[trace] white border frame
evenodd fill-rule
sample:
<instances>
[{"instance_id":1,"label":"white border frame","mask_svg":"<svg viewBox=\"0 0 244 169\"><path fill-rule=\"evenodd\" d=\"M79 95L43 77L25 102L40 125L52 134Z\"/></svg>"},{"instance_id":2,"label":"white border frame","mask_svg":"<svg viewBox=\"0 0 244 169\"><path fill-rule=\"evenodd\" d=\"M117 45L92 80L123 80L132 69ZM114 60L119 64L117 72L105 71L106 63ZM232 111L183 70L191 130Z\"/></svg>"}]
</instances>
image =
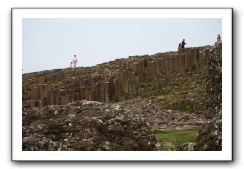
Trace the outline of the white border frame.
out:
<instances>
[{"instance_id":1,"label":"white border frame","mask_svg":"<svg viewBox=\"0 0 244 169\"><path fill-rule=\"evenodd\" d=\"M174 9L152 8L90 8L76 9L25 9L17 8L12 10L12 160L15 161L232 161L232 8L222 9ZM222 65L222 127L222 151L147 151L80 151L22 151L22 18L222 18L222 37L223 41L222 52L223 56Z\"/></svg>"}]
</instances>

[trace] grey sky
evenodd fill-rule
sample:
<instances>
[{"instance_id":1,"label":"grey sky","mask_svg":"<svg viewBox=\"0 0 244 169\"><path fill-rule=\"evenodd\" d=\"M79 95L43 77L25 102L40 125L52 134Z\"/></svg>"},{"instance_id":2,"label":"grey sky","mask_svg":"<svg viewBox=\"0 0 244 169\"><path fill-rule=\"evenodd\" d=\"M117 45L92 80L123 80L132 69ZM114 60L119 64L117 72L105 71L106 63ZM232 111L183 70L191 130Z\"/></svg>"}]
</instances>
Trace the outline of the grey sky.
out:
<instances>
[{"instance_id":1,"label":"grey sky","mask_svg":"<svg viewBox=\"0 0 244 169\"><path fill-rule=\"evenodd\" d=\"M22 36L23 54L23 67L24 73L52 69L65 68L69 66L69 63L72 59L74 54L76 54L78 59L78 66L91 66L118 58L124 58L135 55L152 54L166 51L177 50L178 45L184 37L187 43L186 47L209 45L213 44L215 42L217 35L222 33L222 26L221 19L146 19L35 19L27 19L23 19L23 32Z\"/></svg>"}]
</instances>

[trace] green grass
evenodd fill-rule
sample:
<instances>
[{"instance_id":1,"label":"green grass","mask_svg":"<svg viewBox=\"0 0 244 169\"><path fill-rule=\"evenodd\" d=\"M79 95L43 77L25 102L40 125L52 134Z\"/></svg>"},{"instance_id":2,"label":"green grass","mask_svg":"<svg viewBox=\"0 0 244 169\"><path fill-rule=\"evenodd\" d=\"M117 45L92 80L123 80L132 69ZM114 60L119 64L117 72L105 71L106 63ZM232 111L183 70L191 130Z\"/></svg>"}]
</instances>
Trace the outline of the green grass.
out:
<instances>
[{"instance_id":1,"label":"green grass","mask_svg":"<svg viewBox=\"0 0 244 169\"><path fill-rule=\"evenodd\" d=\"M168 131L158 130L154 131L155 136L158 141L163 145L167 144L171 144L172 146L172 150L175 150L177 146L183 143L190 142L196 142L196 139L198 135L199 130L197 129L189 129L187 130L166 130Z\"/></svg>"},{"instance_id":2,"label":"green grass","mask_svg":"<svg viewBox=\"0 0 244 169\"><path fill-rule=\"evenodd\" d=\"M165 109L176 110L186 112L203 113L205 110L205 100L206 94L205 79L205 75L199 71L193 71L189 74L177 74L173 76L166 74L162 72L158 74L152 80L142 83L140 91L132 93L122 93L122 95L126 100L138 97L141 98L150 98L155 97L152 99L152 103L158 105L160 108Z\"/></svg>"}]
</instances>

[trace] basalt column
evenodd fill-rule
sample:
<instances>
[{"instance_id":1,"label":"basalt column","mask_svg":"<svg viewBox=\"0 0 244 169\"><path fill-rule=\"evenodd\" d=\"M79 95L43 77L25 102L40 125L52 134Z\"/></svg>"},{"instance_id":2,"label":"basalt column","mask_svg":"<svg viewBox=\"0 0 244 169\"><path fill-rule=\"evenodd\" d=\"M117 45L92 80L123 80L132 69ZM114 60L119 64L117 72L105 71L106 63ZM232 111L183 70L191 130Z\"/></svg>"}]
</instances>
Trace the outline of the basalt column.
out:
<instances>
[{"instance_id":1,"label":"basalt column","mask_svg":"<svg viewBox=\"0 0 244 169\"><path fill-rule=\"evenodd\" d=\"M110 91L109 89L110 85L110 82L104 82L104 94L105 102L109 102L110 101L109 96L110 92L109 94Z\"/></svg>"}]
</instances>

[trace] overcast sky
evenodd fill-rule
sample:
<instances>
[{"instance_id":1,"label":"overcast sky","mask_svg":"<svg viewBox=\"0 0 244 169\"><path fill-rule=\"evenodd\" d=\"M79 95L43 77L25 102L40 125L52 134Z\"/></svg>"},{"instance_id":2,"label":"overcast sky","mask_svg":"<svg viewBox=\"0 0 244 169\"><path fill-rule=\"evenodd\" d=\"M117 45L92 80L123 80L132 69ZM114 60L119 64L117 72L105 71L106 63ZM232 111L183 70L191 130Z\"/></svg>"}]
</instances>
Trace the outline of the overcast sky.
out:
<instances>
[{"instance_id":1,"label":"overcast sky","mask_svg":"<svg viewBox=\"0 0 244 169\"><path fill-rule=\"evenodd\" d=\"M23 73L45 70L64 68L68 67L69 63L72 59L74 54L76 54L78 59L78 66L91 66L118 58L127 58L128 56L148 54L152 54L166 51L177 50L178 45L184 37L187 43L186 47L200 46L205 45L212 45L216 40L217 34L222 34L222 28L221 19L135 19L29 19L23 19L22 40L23 50Z\"/></svg>"}]
</instances>

